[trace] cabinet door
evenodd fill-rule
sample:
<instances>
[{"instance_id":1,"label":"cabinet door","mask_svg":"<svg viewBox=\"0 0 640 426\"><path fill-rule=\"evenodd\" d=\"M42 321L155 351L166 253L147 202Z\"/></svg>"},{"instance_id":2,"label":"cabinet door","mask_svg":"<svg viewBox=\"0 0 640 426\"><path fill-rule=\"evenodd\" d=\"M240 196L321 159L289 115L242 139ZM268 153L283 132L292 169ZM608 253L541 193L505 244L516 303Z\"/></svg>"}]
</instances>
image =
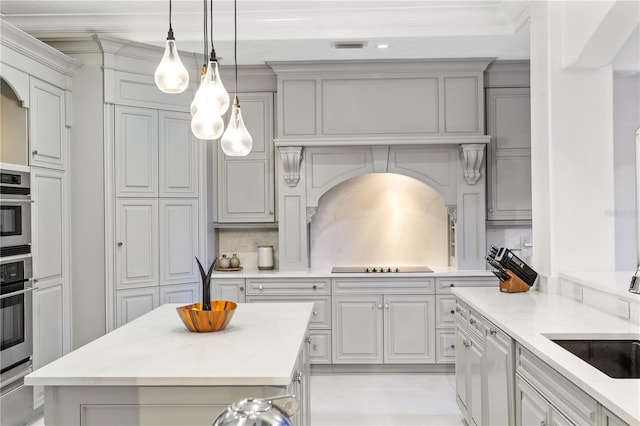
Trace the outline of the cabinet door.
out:
<instances>
[{"instance_id":1,"label":"cabinet door","mask_svg":"<svg viewBox=\"0 0 640 426\"><path fill-rule=\"evenodd\" d=\"M484 399L486 395L484 384L483 371L483 358L484 354L482 341L475 336L470 332L468 338L469 344L467 362L468 363L467 370L469 375L468 398L469 405L468 407L471 420L473 424L480 425L484 424L483 419L483 413Z\"/></svg>"},{"instance_id":2,"label":"cabinet door","mask_svg":"<svg viewBox=\"0 0 640 426\"><path fill-rule=\"evenodd\" d=\"M197 152L198 142L193 135L190 124L191 118L189 113L159 111L159 197L198 197L198 182L199 170L197 158Z\"/></svg>"},{"instance_id":3,"label":"cabinet door","mask_svg":"<svg viewBox=\"0 0 640 426\"><path fill-rule=\"evenodd\" d=\"M549 424L549 404L532 388L518 376L516 376L516 420L515 424L525 426L537 426Z\"/></svg>"},{"instance_id":4,"label":"cabinet door","mask_svg":"<svg viewBox=\"0 0 640 426\"><path fill-rule=\"evenodd\" d=\"M64 289L62 283L47 286L33 292L33 366L34 370L39 368L61 357L64 353L64 312L63 308L64 300ZM44 403L44 389L41 385L34 387L34 409Z\"/></svg>"},{"instance_id":5,"label":"cabinet door","mask_svg":"<svg viewBox=\"0 0 640 426\"><path fill-rule=\"evenodd\" d=\"M29 135L31 154L31 165L64 170L65 168L67 131L65 124L64 90L31 76L30 81L30 90Z\"/></svg>"},{"instance_id":6,"label":"cabinet door","mask_svg":"<svg viewBox=\"0 0 640 426\"><path fill-rule=\"evenodd\" d=\"M383 363L383 297L376 295L359 295L357 296L334 296L333 301L333 308L332 312L334 328L332 339L333 363Z\"/></svg>"},{"instance_id":7,"label":"cabinet door","mask_svg":"<svg viewBox=\"0 0 640 426\"><path fill-rule=\"evenodd\" d=\"M436 329L436 363L455 363L456 337L455 330L450 328L444 329Z\"/></svg>"},{"instance_id":8,"label":"cabinet door","mask_svg":"<svg viewBox=\"0 0 640 426\"><path fill-rule=\"evenodd\" d=\"M142 197L146 196L153 197L158 197L158 142L157 129L158 115L157 111L143 108L116 106L115 115L115 165L116 197Z\"/></svg>"},{"instance_id":9,"label":"cabinet door","mask_svg":"<svg viewBox=\"0 0 640 426\"><path fill-rule=\"evenodd\" d=\"M116 287L119 289L146 286L153 286L158 285L158 259L159 255L158 236L158 199L119 199L116 204L116 221L115 225L116 231L116 274L117 280Z\"/></svg>"},{"instance_id":10,"label":"cabinet door","mask_svg":"<svg viewBox=\"0 0 640 426\"><path fill-rule=\"evenodd\" d=\"M467 417L468 412L467 385L469 371L467 371L468 363L467 359L468 355L468 335L466 330L459 325L456 326L455 345L456 352L455 355L455 367L456 389L457 403L463 414Z\"/></svg>"},{"instance_id":11,"label":"cabinet door","mask_svg":"<svg viewBox=\"0 0 640 426\"><path fill-rule=\"evenodd\" d=\"M159 225L160 255L160 281L161 285L200 282L200 275L195 258L198 253L198 199L159 199Z\"/></svg>"},{"instance_id":12,"label":"cabinet door","mask_svg":"<svg viewBox=\"0 0 640 426\"><path fill-rule=\"evenodd\" d=\"M245 157L227 157L218 146L218 216L217 221L222 223L245 222L275 222L275 210L273 140L273 93L239 94L242 111L243 120L253 140L253 146L250 154Z\"/></svg>"},{"instance_id":13,"label":"cabinet door","mask_svg":"<svg viewBox=\"0 0 640 426\"><path fill-rule=\"evenodd\" d=\"M116 295L116 327L119 327L149 312L159 306L159 287L150 287L148 288L139 288L124 290L117 290Z\"/></svg>"},{"instance_id":14,"label":"cabinet door","mask_svg":"<svg viewBox=\"0 0 640 426\"><path fill-rule=\"evenodd\" d=\"M531 163L530 96L528 88L493 88L487 90L487 134L492 137L487 154L488 159L487 220L531 220Z\"/></svg>"},{"instance_id":15,"label":"cabinet door","mask_svg":"<svg viewBox=\"0 0 640 426\"><path fill-rule=\"evenodd\" d=\"M201 300L200 295L200 284L196 283L188 283L190 284L168 285L163 285L159 287L160 304L171 303L190 304L202 301Z\"/></svg>"},{"instance_id":16,"label":"cabinet door","mask_svg":"<svg viewBox=\"0 0 640 426\"><path fill-rule=\"evenodd\" d=\"M310 336L311 340L310 345L310 362L313 364L331 364L331 330L310 330Z\"/></svg>"},{"instance_id":17,"label":"cabinet door","mask_svg":"<svg viewBox=\"0 0 640 426\"><path fill-rule=\"evenodd\" d=\"M513 353L511 339L500 330L489 324L489 330L484 342L484 359L486 386L486 390L491 393L487 399L486 414L486 420L488 425L513 424L512 391L513 393L513 374L514 370L513 359Z\"/></svg>"},{"instance_id":18,"label":"cabinet door","mask_svg":"<svg viewBox=\"0 0 640 426\"><path fill-rule=\"evenodd\" d=\"M212 281L212 295L215 300L226 300L238 303L245 303L245 281L242 279L231 280L227 279L214 279Z\"/></svg>"},{"instance_id":19,"label":"cabinet door","mask_svg":"<svg viewBox=\"0 0 640 426\"><path fill-rule=\"evenodd\" d=\"M392 296L384 296L384 363L422 363L435 362L435 296L415 295L404 296L396 295Z\"/></svg>"},{"instance_id":20,"label":"cabinet door","mask_svg":"<svg viewBox=\"0 0 640 426\"><path fill-rule=\"evenodd\" d=\"M64 256L67 252L65 248L66 224L65 219L67 214L64 201L65 195L64 173L59 171L33 168L31 177L33 206L32 215L32 242L33 264L33 278L39 282L65 279L63 264L66 260Z\"/></svg>"}]
</instances>

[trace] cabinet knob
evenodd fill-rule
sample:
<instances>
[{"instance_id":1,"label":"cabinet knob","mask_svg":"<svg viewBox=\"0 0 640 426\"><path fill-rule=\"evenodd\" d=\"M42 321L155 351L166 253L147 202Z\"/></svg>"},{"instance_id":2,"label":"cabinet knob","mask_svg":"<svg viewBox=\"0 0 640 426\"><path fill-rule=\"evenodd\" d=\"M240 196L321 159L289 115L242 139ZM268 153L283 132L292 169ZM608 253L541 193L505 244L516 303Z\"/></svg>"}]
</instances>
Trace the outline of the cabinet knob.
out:
<instances>
[{"instance_id":1,"label":"cabinet knob","mask_svg":"<svg viewBox=\"0 0 640 426\"><path fill-rule=\"evenodd\" d=\"M469 320L470 324L474 325L476 324L476 320L472 318Z\"/></svg>"},{"instance_id":2,"label":"cabinet knob","mask_svg":"<svg viewBox=\"0 0 640 426\"><path fill-rule=\"evenodd\" d=\"M463 345L467 348L469 348L471 346L470 341L469 343L466 339L464 340L463 341Z\"/></svg>"},{"instance_id":3,"label":"cabinet knob","mask_svg":"<svg viewBox=\"0 0 640 426\"><path fill-rule=\"evenodd\" d=\"M242 292L244 291L244 287L239 287L239 291Z\"/></svg>"},{"instance_id":4,"label":"cabinet knob","mask_svg":"<svg viewBox=\"0 0 640 426\"><path fill-rule=\"evenodd\" d=\"M491 335L495 336L497 334L497 330L492 328L491 328L489 332Z\"/></svg>"},{"instance_id":5,"label":"cabinet knob","mask_svg":"<svg viewBox=\"0 0 640 426\"><path fill-rule=\"evenodd\" d=\"M383 308L382 304L378 304L378 309L382 309Z\"/></svg>"},{"instance_id":6,"label":"cabinet knob","mask_svg":"<svg viewBox=\"0 0 640 426\"><path fill-rule=\"evenodd\" d=\"M491 214L492 212L493 214L494 210L493 208L489 208L488 210Z\"/></svg>"},{"instance_id":7,"label":"cabinet knob","mask_svg":"<svg viewBox=\"0 0 640 426\"><path fill-rule=\"evenodd\" d=\"M384 305L385 309L389 309L389 304L386 304Z\"/></svg>"},{"instance_id":8,"label":"cabinet knob","mask_svg":"<svg viewBox=\"0 0 640 426\"><path fill-rule=\"evenodd\" d=\"M38 151L37 150L33 150L32 153L33 155L37 155L38 153Z\"/></svg>"},{"instance_id":9,"label":"cabinet knob","mask_svg":"<svg viewBox=\"0 0 640 426\"><path fill-rule=\"evenodd\" d=\"M297 372L294 376L293 381L299 383L301 383L303 375L302 372Z\"/></svg>"},{"instance_id":10,"label":"cabinet knob","mask_svg":"<svg viewBox=\"0 0 640 426\"><path fill-rule=\"evenodd\" d=\"M461 313L461 309L457 307L456 306L456 311L457 313Z\"/></svg>"},{"instance_id":11,"label":"cabinet knob","mask_svg":"<svg viewBox=\"0 0 640 426\"><path fill-rule=\"evenodd\" d=\"M308 334L305 338L305 342L307 343L311 343L311 336L309 335Z\"/></svg>"},{"instance_id":12,"label":"cabinet knob","mask_svg":"<svg viewBox=\"0 0 640 426\"><path fill-rule=\"evenodd\" d=\"M273 215L274 214L273 210L269 210L269 215Z\"/></svg>"},{"instance_id":13,"label":"cabinet knob","mask_svg":"<svg viewBox=\"0 0 640 426\"><path fill-rule=\"evenodd\" d=\"M123 246L123 242L118 242L117 245L118 247L122 247Z\"/></svg>"},{"instance_id":14,"label":"cabinet knob","mask_svg":"<svg viewBox=\"0 0 640 426\"><path fill-rule=\"evenodd\" d=\"M318 316L318 312L317 311L313 311L313 316Z\"/></svg>"},{"instance_id":15,"label":"cabinet knob","mask_svg":"<svg viewBox=\"0 0 640 426\"><path fill-rule=\"evenodd\" d=\"M314 351L317 351L317 344L314 344L312 347Z\"/></svg>"},{"instance_id":16,"label":"cabinet knob","mask_svg":"<svg viewBox=\"0 0 640 426\"><path fill-rule=\"evenodd\" d=\"M455 344L453 344L451 345L450 346L451 349L455 349Z\"/></svg>"},{"instance_id":17,"label":"cabinet knob","mask_svg":"<svg viewBox=\"0 0 640 426\"><path fill-rule=\"evenodd\" d=\"M317 289L317 285L315 283L312 287L312 289L316 290Z\"/></svg>"},{"instance_id":18,"label":"cabinet knob","mask_svg":"<svg viewBox=\"0 0 640 426\"><path fill-rule=\"evenodd\" d=\"M455 284L454 283L450 283L449 286L450 287L455 287Z\"/></svg>"},{"instance_id":19,"label":"cabinet knob","mask_svg":"<svg viewBox=\"0 0 640 426\"><path fill-rule=\"evenodd\" d=\"M263 286L261 285L259 285L258 288L261 292L263 290Z\"/></svg>"},{"instance_id":20,"label":"cabinet knob","mask_svg":"<svg viewBox=\"0 0 640 426\"><path fill-rule=\"evenodd\" d=\"M452 315L456 312L452 309L450 312L451 315L452 313Z\"/></svg>"}]
</instances>

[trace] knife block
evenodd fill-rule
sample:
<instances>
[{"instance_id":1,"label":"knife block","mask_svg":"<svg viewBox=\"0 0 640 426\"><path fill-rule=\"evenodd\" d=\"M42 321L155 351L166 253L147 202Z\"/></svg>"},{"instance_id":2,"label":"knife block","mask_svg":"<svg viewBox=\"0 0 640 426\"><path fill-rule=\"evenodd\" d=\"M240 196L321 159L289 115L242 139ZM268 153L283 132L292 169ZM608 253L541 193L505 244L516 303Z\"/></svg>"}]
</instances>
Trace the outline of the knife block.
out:
<instances>
[{"instance_id":1,"label":"knife block","mask_svg":"<svg viewBox=\"0 0 640 426\"><path fill-rule=\"evenodd\" d=\"M523 281L510 270L506 269L505 271L510 278L506 280L500 282L499 287L501 292L512 293L529 291L530 286Z\"/></svg>"}]
</instances>

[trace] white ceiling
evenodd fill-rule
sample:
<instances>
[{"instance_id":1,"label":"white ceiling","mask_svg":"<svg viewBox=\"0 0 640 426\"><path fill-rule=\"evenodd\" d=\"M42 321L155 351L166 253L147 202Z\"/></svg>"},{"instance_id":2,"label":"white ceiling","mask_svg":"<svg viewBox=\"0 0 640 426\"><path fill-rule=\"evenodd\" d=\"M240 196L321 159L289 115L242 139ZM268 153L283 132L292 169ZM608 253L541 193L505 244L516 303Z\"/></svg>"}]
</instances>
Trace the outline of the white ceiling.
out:
<instances>
[{"instance_id":1,"label":"white ceiling","mask_svg":"<svg viewBox=\"0 0 640 426\"><path fill-rule=\"evenodd\" d=\"M340 0L328 1L306 0L237 0L238 50L238 64L259 64L270 61L352 59L491 57L501 59L529 59L529 0L481 0L469 1L447 0ZM36 37L75 36L81 33L100 33L124 39L162 46L167 35L169 0L142 0L132 1L110 0L1 0L0 11L1 18ZM173 0L172 25L179 50L203 53L203 0ZM215 50L223 63L231 64L233 56L233 0L213 0ZM334 49L334 42L361 41L367 45L361 49ZM390 44L388 49L375 48L380 43Z\"/></svg>"}]
</instances>

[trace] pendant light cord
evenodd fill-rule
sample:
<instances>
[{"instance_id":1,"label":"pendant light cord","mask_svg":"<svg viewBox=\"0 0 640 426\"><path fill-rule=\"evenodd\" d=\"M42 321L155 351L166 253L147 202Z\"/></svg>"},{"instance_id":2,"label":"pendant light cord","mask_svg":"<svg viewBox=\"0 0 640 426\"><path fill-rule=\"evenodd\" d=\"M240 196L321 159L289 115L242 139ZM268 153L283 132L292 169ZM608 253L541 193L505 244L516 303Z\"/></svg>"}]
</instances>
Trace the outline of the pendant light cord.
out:
<instances>
[{"instance_id":1,"label":"pendant light cord","mask_svg":"<svg viewBox=\"0 0 640 426\"><path fill-rule=\"evenodd\" d=\"M203 34L204 48L203 52L204 58L204 65L202 66L207 67L208 50L207 27L207 17L208 19L207 10L207 0L203 0Z\"/></svg>"},{"instance_id":2,"label":"pendant light cord","mask_svg":"<svg viewBox=\"0 0 640 426\"><path fill-rule=\"evenodd\" d=\"M172 33L171 17L172 13L172 2L173 1L169 0L169 32Z\"/></svg>"},{"instance_id":3,"label":"pendant light cord","mask_svg":"<svg viewBox=\"0 0 640 426\"><path fill-rule=\"evenodd\" d=\"M234 54L235 76L235 85L234 89L235 93L235 97L237 98L237 85L238 77L237 54L237 0L234 0Z\"/></svg>"},{"instance_id":4,"label":"pendant light cord","mask_svg":"<svg viewBox=\"0 0 640 426\"><path fill-rule=\"evenodd\" d=\"M210 31L211 51L211 59L216 61L216 57L214 45L213 39L214 41L213 34L213 0L210 0Z\"/></svg>"}]
</instances>

